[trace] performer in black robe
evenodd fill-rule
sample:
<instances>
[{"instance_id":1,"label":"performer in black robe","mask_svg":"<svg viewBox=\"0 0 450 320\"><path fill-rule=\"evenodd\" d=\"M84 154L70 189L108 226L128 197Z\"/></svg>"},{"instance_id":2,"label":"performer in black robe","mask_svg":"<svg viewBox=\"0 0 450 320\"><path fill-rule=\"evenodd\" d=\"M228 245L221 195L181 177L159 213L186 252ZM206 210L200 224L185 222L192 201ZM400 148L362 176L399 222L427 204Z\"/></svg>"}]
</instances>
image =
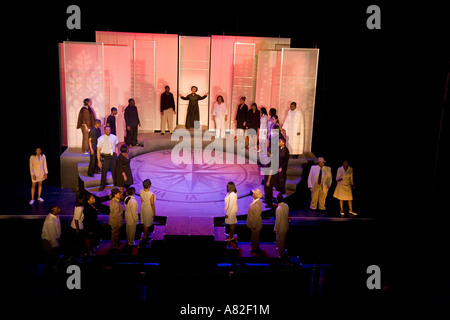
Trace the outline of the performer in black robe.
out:
<instances>
[{"instance_id":1,"label":"performer in black robe","mask_svg":"<svg viewBox=\"0 0 450 320\"><path fill-rule=\"evenodd\" d=\"M241 97L240 102L237 109L236 120L237 129L246 129L246 123L247 119L248 107L245 103L246 97Z\"/></svg>"},{"instance_id":2,"label":"performer in black robe","mask_svg":"<svg viewBox=\"0 0 450 320\"><path fill-rule=\"evenodd\" d=\"M186 120L185 125L186 129L191 129L189 128L194 127L194 122L200 120L198 101L201 100L205 99L207 97L208 93L207 93L203 96L201 96L197 94L196 93L198 89L195 85L191 87L191 92L188 96L184 97L180 94L180 98L184 100L189 100L189 102L186 115Z\"/></svg>"}]
</instances>

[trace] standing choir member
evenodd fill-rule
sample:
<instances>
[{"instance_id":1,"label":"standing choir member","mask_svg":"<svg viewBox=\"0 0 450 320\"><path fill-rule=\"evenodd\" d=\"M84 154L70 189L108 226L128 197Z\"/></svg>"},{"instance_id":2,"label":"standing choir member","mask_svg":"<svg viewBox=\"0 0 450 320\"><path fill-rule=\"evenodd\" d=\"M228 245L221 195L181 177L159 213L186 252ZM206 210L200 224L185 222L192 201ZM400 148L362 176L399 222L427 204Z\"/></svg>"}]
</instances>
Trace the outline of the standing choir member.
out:
<instances>
[{"instance_id":1,"label":"standing choir member","mask_svg":"<svg viewBox=\"0 0 450 320\"><path fill-rule=\"evenodd\" d=\"M112 198L110 202L109 224L111 227L111 249L118 249L120 245L119 236L120 232L123 222L123 209L122 205L120 201L122 194L118 188L113 188L111 191L111 196Z\"/></svg>"},{"instance_id":2,"label":"standing choir member","mask_svg":"<svg viewBox=\"0 0 450 320\"><path fill-rule=\"evenodd\" d=\"M105 126L109 126L111 129L111 133L117 136L116 123L116 116L118 112L117 108L116 107L112 107L111 109L111 113L110 114L107 118Z\"/></svg>"},{"instance_id":3,"label":"standing choir member","mask_svg":"<svg viewBox=\"0 0 450 320\"><path fill-rule=\"evenodd\" d=\"M248 212L246 225L250 228L251 232L251 252L261 252L260 245L260 232L262 228L261 207L260 199L262 196L262 192L258 189L252 191L253 200L248 208Z\"/></svg>"},{"instance_id":4,"label":"standing choir member","mask_svg":"<svg viewBox=\"0 0 450 320\"><path fill-rule=\"evenodd\" d=\"M43 203L44 199L41 198L42 186L42 182L47 179L48 172L46 158L42 153L40 148L35 148L35 154L30 156L29 163L30 173L32 182L31 193L31 199L29 203L30 205L34 203L34 198L36 186L36 183L38 183L38 201Z\"/></svg>"},{"instance_id":5,"label":"standing choir member","mask_svg":"<svg viewBox=\"0 0 450 320\"><path fill-rule=\"evenodd\" d=\"M285 202L284 204L284 199L282 195L278 194L277 198L278 206L275 213L276 217L276 223L275 221L274 231L276 235L276 243L280 257L282 258L286 258L285 245L286 236L289 229L289 207Z\"/></svg>"},{"instance_id":6,"label":"standing choir member","mask_svg":"<svg viewBox=\"0 0 450 320\"><path fill-rule=\"evenodd\" d=\"M237 191L234 182L230 181L227 185L227 194L225 198L225 223L229 225L230 229L229 236L228 234L227 240L235 240L234 233L235 235L235 229L237 221L237 217L236 217L238 209L237 200Z\"/></svg>"},{"instance_id":7,"label":"standing choir member","mask_svg":"<svg viewBox=\"0 0 450 320\"><path fill-rule=\"evenodd\" d=\"M284 138L282 131L283 130L280 125L279 120L277 115L274 115L272 118L272 122L270 128L268 137L269 141L268 140L269 147L270 149L271 145L272 137L276 137L274 139L275 141L279 141L280 138Z\"/></svg>"},{"instance_id":8,"label":"standing choir member","mask_svg":"<svg viewBox=\"0 0 450 320\"><path fill-rule=\"evenodd\" d=\"M61 226L60 222L59 215L61 211L59 207L55 206L51 206L50 211L45 220L43 225L41 234L43 250L46 263L47 267L57 268L56 267L58 256L58 250L60 245L59 241L61 234Z\"/></svg>"},{"instance_id":9,"label":"standing choir member","mask_svg":"<svg viewBox=\"0 0 450 320\"><path fill-rule=\"evenodd\" d=\"M288 149L285 145L286 140L282 137L279 140L279 167L277 175L278 177L277 181L278 185L278 189L281 193L282 194L286 193L286 188L285 190L287 175L287 171L289 160L289 156L290 154Z\"/></svg>"},{"instance_id":10,"label":"standing choir member","mask_svg":"<svg viewBox=\"0 0 450 320\"><path fill-rule=\"evenodd\" d=\"M136 229L138 222L138 213L137 215L138 208L138 204L135 198L134 200L135 188L131 187L127 189L128 196L124 199L125 207L125 220L126 226L127 244L132 247L134 244Z\"/></svg>"},{"instance_id":11,"label":"standing choir member","mask_svg":"<svg viewBox=\"0 0 450 320\"><path fill-rule=\"evenodd\" d=\"M118 145L118 140L116 136L112 134L110 127L106 126L104 130L104 134L97 140L97 156L98 164L101 169L101 182L100 186L99 191L103 191L106 186L106 174L110 168L113 179L114 185L117 185L116 178L116 160L118 152L117 143Z\"/></svg>"},{"instance_id":12,"label":"standing choir member","mask_svg":"<svg viewBox=\"0 0 450 320\"><path fill-rule=\"evenodd\" d=\"M222 96L220 95L219 95L216 102L213 107L213 121L215 121L216 127L216 133L215 138L217 139L222 138L223 140L226 136L226 127L225 125L227 120L228 112L227 107Z\"/></svg>"},{"instance_id":13,"label":"standing choir member","mask_svg":"<svg viewBox=\"0 0 450 320\"><path fill-rule=\"evenodd\" d=\"M129 149L127 145L123 144L120 148L120 155L118 156L116 172L116 177L117 185L120 189L122 195L124 188L128 188L130 186L134 183L131 169L130 165L130 161L128 153Z\"/></svg>"},{"instance_id":14,"label":"standing choir member","mask_svg":"<svg viewBox=\"0 0 450 320\"><path fill-rule=\"evenodd\" d=\"M236 116L236 124L237 134L239 135L243 135L246 125L247 117L248 107L245 103L246 99L246 97L244 96L240 98L240 103L238 106Z\"/></svg>"},{"instance_id":15,"label":"standing choir member","mask_svg":"<svg viewBox=\"0 0 450 320\"><path fill-rule=\"evenodd\" d=\"M167 85L165 86L165 90L161 95L160 103L161 121L161 135L164 135L166 124L167 122L168 129L171 135L173 132L173 117L176 113L175 107L175 103L173 95L170 91L170 87Z\"/></svg>"},{"instance_id":16,"label":"standing choir member","mask_svg":"<svg viewBox=\"0 0 450 320\"><path fill-rule=\"evenodd\" d=\"M199 89L195 86L191 86L191 92L188 96L184 97L180 94L180 98L183 100L189 100L188 108L187 108L185 125L186 129L189 129L194 127L194 122L200 120L199 108L198 101L207 98L208 93L204 94L206 95L201 96L196 93Z\"/></svg>"},{"instance_id":17,"label":"standing choir member","mask_svg":"<svg viewBox=\"0 0 450 320\"><path fill-rule=\"evenodd\" d=\"M268 118L267 109L263 106L260 111L261 113L260 125L259 132L259 151L262 155L266 155L267 153L267 142L268 122Z\"/></svg>"},{"instance_id":18,"label":"standing choir member","mask_svg":"<svg viewBox=\"0 0 450 320\"><path fill-rule=\"evenodd\" d=\"M352 189L354 188L353 183L353 169L348 165L348 161L344 161L342 166L338 168L336 177L337 185L334 192L333 196L339 200L340 206L340 213L342 217L344 215L343 204L344 201L348 201L349 213L353 215L358 215L353 211L352 200L353 200Z\"/></svg>"},{"instance_id":19,"label":"standing choir member","mask_svg":"<svg viewBox=\"0 0 450 320\"><path fill-rule=\"evenodd\" d=\"M81 129L82 135L82 152L89 155L89 130L94 126L95 116L95 112L91 107L92 103L91 99L88 98L83 100L83 107L79 110L77 125L77 129Z\"/></svg>"},{"instance_id":20,"label":"standing choir member","mask_svg":"<svg viewBox=\"0 0 450 320\"><path fill-rule=\"evenodd\" d=\"M259 127L260 127L260 112L257 108L257 104L253 102L251 105L251 109L247 111L246 129L252 129L247 131L247 132L249 139L249 144L247 148L257 148L257 141L258 135L257 135Z\"/></svg>"},{"instance_id":21,"label":"standing choir member","mask_svg":"<svg viewBox=\"0 0 450 320\"><path fill-rule=\"evenodd\" d=\"M303 154L304 150L304 118L303 114L301 110L297 108L296 102L292 102L290 105L290 109L283 125L283 129L285 130L286 136L287 147L292 155L298 156L299 154Z\"/></svg>"},{"instance_id":22,"label":"standing choir member","mask_svg":"<svg viewBox=\"0 0 450 320\"><path fill-rule=\"evenodd\" d=\"M129 147L138 145L137 141L138 131L138 126L141 126L138 113L138 109L135 105L134 99L128 99L128 105L124 111L124 116L126 127L126 143Z\"/></svg>"},{"instance_id":23,"label":"standing choir member","mask_svg":"<svg viewBox=\"0 0 450 320\"><path fill-rule=\"evenodd\" d=\"M77 197L75 204L74 213L70 226L73 231L73 237L72 242L73 240L72 253L74 255L78 255L81 253L82 241L84 241L83 236L83 231L84 227L83 223L84 217L83 211L84 201L84 197L81 195Z\"/></svg>"},{"instance_id":24,"label":"standing choir member","mask_svg":"<svg viewBox=\"0 0 450 320\"><path fill-rule=\"evenodd\" d=\"M94 127L89 131L89 138L90 158L87 176L93 177L94 173L98 173L99 172L97 155L97 141L98 139L101 135L100 127L102 122L98 119L96 119L94 123ZM112 129L111 132L112 134Z\"/></svg>"},{"instance_id":25,"label":"standing choir member","mask_svg":"<svg viewBox=\"0 0 450 320\"><path fill-rule=\"evenodd\" d=\"M98 210L95 205L95 200L94 196L90 194L85 194L85 202L83 211L84 217L84 227L86 239L85 238L86 244L86 248L89 256L96 252L94 248L98 240L98 235L100 227L98 220Z\"/></svg>"},{"instance_id":26,"label":"standing choir member","mask_svg":"<svg viewBox=\"0 0 450 320\"><path fill-rule=\"evenodd\" d=\"M144 232L144 236L142 240L146 241L148 238L149 229L152 225L155 217L155 200L156 196L154 194L150 189L151 183L150 179L145 179L143 182L143 188L140 192L141 206L140 212L141 216L141 221L143 225Z\"/></svg>"},{"instance_id":27,"label":"standing choir member","mask_svg":"<svg viewBox=\"0 0 450 320\"><path fill-rule=\"evenodd\" d=\"M324 211L326 210L325 203L328 191L331 185L332 181L332 176L330 167L325 166L325 161L323 157L318 157L318 165L312 166L308 177L308 187L311 192L311 200L310 209L315 210L317 209L317 202L319 206L319 210Z\"/></svg>"}]
</instances>

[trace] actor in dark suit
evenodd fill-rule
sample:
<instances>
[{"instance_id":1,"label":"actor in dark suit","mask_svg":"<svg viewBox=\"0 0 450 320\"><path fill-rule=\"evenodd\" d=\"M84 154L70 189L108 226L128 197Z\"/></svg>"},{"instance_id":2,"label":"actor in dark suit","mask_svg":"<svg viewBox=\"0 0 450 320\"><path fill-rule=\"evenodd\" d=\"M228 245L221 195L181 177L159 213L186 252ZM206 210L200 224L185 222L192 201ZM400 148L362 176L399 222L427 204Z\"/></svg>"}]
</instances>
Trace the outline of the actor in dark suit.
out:
<instances>
[{"instance_id":1,"label":"actor in dark suit","mask_svg":"<svg viewBox=\"0 0 450 320\"><path fill-rule=\"evenodd\" d=\"M246 125L247 117L248 107L245 103L246 97L241 97L240 102L240 103L238 106L236 117L236 128L245 130L246 129Z\"/></svg>"},{"instance_id":2,"label":"actor in dark suit","mask_svg":"<svg viewBox=\"0 0 450 320\"><path fill-rule=\"evenodd\" d=\"M279 142L279 159L278 180L277 178L278 186L277 190L284 194L286 193L286 188L285 190L286 185L287 171L289 160L289 156L290 154L288 149L285 145L286 141L284 137L280 137Z\"/></svg>"},{"instance_id":3,"label":"actor in dark suit","mask_svg":"<svg viewBox=\"0 0 450 320\"><path fill-rule=\"evenodd\" d=\"M141 126L138 113L137 106L136 108L134 99L129 99L128 101L128 105L125 109L124 111L124 115L126 127L126 144L129 146L137 145L138 126L140 127Z\"/></svg>"},{"instance_id":4,"label":"actor in dark suit","mask_svg":"<svg viewBox=\"0 0 450 320\"><path fill-rule=\"evenodd\" d=\"M97 141L98 139L101 135L100 127L102 122L98 119L96 119L94 123L94 127L89 131L89 136L90 156L90 160L88 170L88 176L93 177L95 173L99 173L100 171L98 167L97 150Z\"/></svg>"}]
</instances>

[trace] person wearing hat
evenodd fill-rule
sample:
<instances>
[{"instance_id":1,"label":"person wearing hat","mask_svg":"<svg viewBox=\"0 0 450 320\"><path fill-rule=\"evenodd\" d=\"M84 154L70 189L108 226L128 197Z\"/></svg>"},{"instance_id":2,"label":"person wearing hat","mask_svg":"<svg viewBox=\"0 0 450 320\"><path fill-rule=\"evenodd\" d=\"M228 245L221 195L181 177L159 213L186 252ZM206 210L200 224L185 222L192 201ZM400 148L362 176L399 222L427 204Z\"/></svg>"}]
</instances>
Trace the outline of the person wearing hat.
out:
<instances>
[{"instance_id":1,"label":"person wearing hat","mask_svg":"<svg viewBox=\"0 0 450 320\"><path fill-rule=\"evenodd\" d=\"M259 243L260 241L260 232L262 228L261 210L261 206L260 199L262 197L262 193L260 189L252 190L253 201L248 208L248 212L246 225L251 229L251 252L257 252L261 251Z\"/></svg>"},{"instance_id":2,"label":"person wearing hat","mask_svg":"<svg viewBox=\"0 0 450 320\"><path fill-rule=\"evenodd\" d=\"M112 198L110 202L109 224L111 227L111 249L118 249L120 245L119 236L120 230L122 226L123 222L123 208L120 202L122 194L118 188L111 189L111 196Z\"/></svg>"},{"instance_id":3,"label":"person wearing hat","mask_svg":"<svg viewBox=\"0 0 450 320\"><path fill-rule=\"evenodd\" d=\"M311 198L310 209L315 210L317 209L317 202L319 206L319 210L324 211L326 210L325 203L328 191L331 185L332 181L332 176L330 167L325 166L325 161L323 157L318 157L318 165L312 166L309 174L308 181L308 187L311 191Z\"/></svg>"},{"instance_id":4,"label":"person wearing hat","mask_svg":"<svg viewBox=\"0 0 450 320\"><path fill-rule=\"evenodd\" d=\"M284 202L284 198L282 194L278 194L277 198L278 206L276 210L275 217L276 215L276 220L274 228L274 232L276 235L276 243L280 257L281 259L286 259L285 244L286 236L289 229L289 206Z\"/></svg>"}]
</instances>

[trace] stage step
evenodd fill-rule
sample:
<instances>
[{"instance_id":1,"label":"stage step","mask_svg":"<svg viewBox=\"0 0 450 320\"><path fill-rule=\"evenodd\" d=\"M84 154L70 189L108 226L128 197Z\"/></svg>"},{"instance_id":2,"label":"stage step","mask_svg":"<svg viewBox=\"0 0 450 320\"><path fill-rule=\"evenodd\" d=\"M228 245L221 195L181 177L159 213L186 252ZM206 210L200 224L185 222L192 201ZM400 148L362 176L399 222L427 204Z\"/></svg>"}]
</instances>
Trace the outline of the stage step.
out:
<instances>
[{"instance_id":1,"label":"stage step","mask_svg":"<svg viewBox=\"0 0 450 320\"><path fill-rule=\"evenodd\" d=\"M101 174L94 174L94 177L91 177L87 176L87 172L85 173L79 173L79 179L82 180L85 189L87 189L95 187L99 187L101 182ZM113 184L113 180L111 172L108 172L106 176L106 185Z\"/></svg>"}]
</instances>

